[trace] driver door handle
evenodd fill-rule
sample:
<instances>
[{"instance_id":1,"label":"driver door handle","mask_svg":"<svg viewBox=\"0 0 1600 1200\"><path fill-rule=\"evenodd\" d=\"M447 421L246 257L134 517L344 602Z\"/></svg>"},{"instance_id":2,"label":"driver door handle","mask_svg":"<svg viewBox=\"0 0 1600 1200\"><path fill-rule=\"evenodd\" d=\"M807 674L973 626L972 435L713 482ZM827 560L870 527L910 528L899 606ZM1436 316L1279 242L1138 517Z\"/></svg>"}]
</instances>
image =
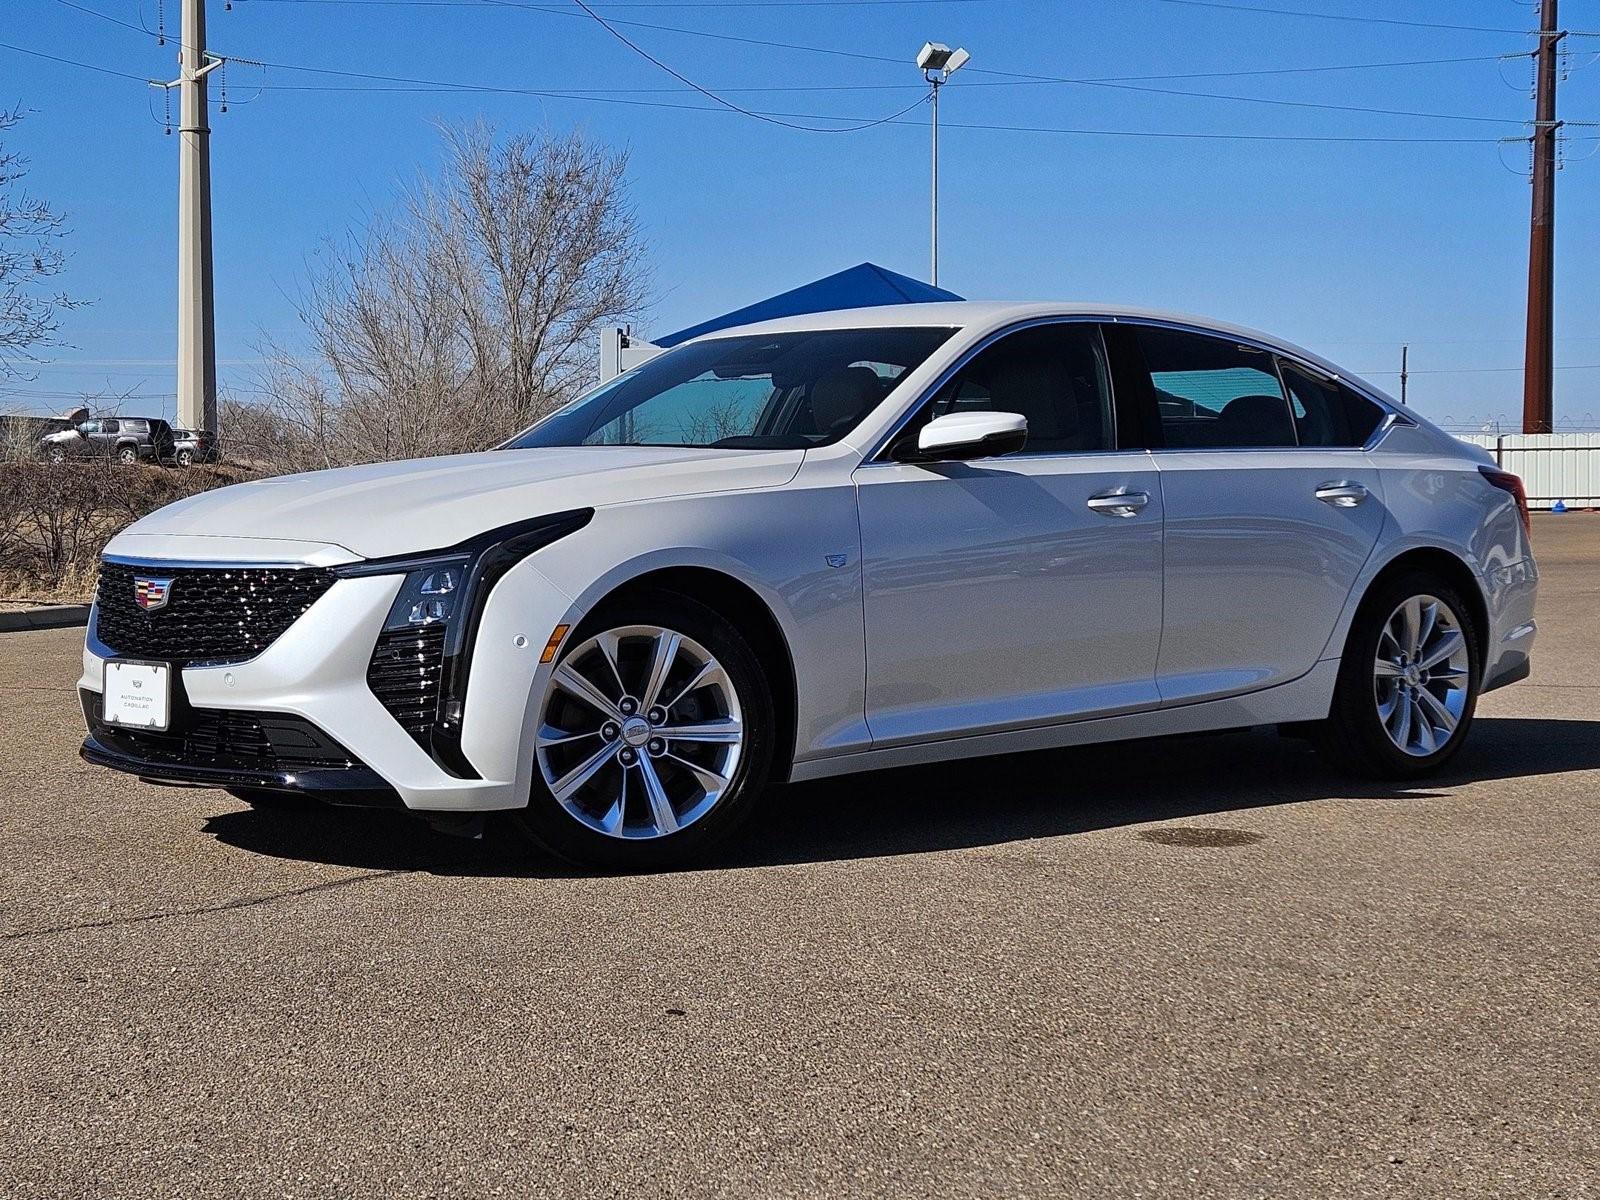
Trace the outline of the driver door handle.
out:
<instances>
[{"instance_id":1,"label":"driver door handle","mask_svg":"<svg viewBox=\"0 0 1600 1200\"><path fill-rule=\"evenodd\" d=\"M1331 481L1319 485L1314 492L1317 499L1336 507L1349 508L1357 506L1366 500L1369 495L1368 489L1359 483L1344 481Z\"/></svg>"},{"instance_id":2,"label":"driver door handle","mask_svg":"<svg viewBox=\"0 0 1600 1200\"><path fill-rule=\"evenodd\" d=\"M1102 515L1110 517L1130 518L1135 516L1148 505L1150 498L1147 492L1127 491L1111 491L1097 494L1089 498L1086 503L1088 508Z\"/></svg>"}]
</instances>

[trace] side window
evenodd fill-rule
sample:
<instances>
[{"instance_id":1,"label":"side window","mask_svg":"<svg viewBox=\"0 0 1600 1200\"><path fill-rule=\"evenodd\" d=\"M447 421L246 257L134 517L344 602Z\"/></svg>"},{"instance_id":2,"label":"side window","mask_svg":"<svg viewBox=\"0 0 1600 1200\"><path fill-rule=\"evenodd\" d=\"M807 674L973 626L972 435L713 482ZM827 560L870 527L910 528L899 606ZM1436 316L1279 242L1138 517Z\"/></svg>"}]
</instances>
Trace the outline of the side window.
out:
<instances>
[{"instance_id":1,"label":"side window","mask_svg":"<svg viewBox=\"0 0 1600 1200\"><path fill-rule=\"evenodd\" d=\"M104 419L100 424L100 432L106 434L113 434L119 432L119 421L114 419Z\"/></svg>"},{"instance_id":2,"label":"side window","mask_svg":"<svg viewBox=\"0 0 1600 1200\"><path fill-rule=\"evenodd\" d=\"M78 432L83 436L87 436L95 434L99 432L100 424L99 420L88 420L78 423L77 428Z\"/></svg>"},{"instance_id":3,"label":"side window","mask_svg":"<svg viewBox=\"0 0 1600 1200\"><path fill-rule=\"evenodd\" d=\"M1020 413L1028 422L1028 439L1024 453L1070 453L1112 449L1115 441L1106 360L1097 325L1073 322L1043 325L1009 334L981 352L941 389L911 428L913 432L933 418L951 413L984 411Z\"/></svg>"},{"instance_id":4,"label":"side window","mask_svg":"<svg viewBox=\"0 0 1600 1200\"><path fill-rule=\"evenodd\" d=\"M1291 407L1300 445L1319 447L1361 447L1382 421L1383 412L1380 407L1333 380L1321 379L1290 363L1280 360L1281 373L1289 394Z\"/></svg>"},{"instance_id":5,"label":"side window","mask_svg":"<svg viewBox=\"0 0 1600 1200\"><path fill-rule=\"evenodd\" d=\"M1224 448L1296 446L1296 434L1272 355L1220 337L1149 327L1139 330L1139 340L1156 398L1165 446L1172 448Z\"/></svg>"}]
</instances>

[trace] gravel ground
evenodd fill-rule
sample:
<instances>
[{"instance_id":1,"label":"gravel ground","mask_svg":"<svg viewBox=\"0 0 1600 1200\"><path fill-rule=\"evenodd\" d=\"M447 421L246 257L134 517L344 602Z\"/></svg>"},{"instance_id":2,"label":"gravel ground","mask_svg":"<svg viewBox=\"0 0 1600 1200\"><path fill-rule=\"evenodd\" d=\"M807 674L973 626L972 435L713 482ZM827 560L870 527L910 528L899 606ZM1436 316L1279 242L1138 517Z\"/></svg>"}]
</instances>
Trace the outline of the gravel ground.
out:
<instances>
[{"instance_id":1,"label":"gravel ground","mask_svg":"<svg viewBox=\"0 0 1600 1200\"><path fill-rule=\"evenodd\" d=\"M1132 744L888 773L774 792L769 813L712 869L648 878L583 878L523 853L507 835L457 842L388 814L250 811L220 792L158 789L81 764L73 681L80 630L0 636L0 846L0 1193L9 1196L625 1195L630 1196L1600 1196L1600 516L1540 518L1535 537L1545 575L1534 678L1485 699L1471 742L1445 777L1403 790L1360 785L1326 772L1300 745L1262 732Z\"/></svg>"}]
</instances>

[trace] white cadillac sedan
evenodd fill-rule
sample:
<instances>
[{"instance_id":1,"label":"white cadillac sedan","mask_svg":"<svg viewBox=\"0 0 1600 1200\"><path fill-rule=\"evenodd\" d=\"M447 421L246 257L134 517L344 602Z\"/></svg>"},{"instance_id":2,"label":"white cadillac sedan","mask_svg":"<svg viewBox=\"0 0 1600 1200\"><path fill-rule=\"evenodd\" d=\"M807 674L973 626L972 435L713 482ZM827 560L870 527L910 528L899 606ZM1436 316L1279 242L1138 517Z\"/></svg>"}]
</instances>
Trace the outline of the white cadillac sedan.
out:
<instances>
[{"instance_id":1,"label":"white cadillac sedan","mask_svg":"<svg viewBox=\"0 0 1600 1200\"><path fill-rule=\"evenodd\" d=\"M599 388L491 452L273 478L195 496L138 521L107 547L80 677L88 760L157 783L219 787L258 805L298 792L331 802L405 808L465 833L502 809L537 843L571 860L619 869L681 863L728 835L771 782L1082 743L1271 723L1309 736L1339 766L1398 779L1439 768L1467 738L1478 695L1528 674L1536 578L1519 480L1326 360L1262 334L1173 315L1102 307L961 303L884 307L794 318L702 336Z\"/></svg>"}]
</instances>

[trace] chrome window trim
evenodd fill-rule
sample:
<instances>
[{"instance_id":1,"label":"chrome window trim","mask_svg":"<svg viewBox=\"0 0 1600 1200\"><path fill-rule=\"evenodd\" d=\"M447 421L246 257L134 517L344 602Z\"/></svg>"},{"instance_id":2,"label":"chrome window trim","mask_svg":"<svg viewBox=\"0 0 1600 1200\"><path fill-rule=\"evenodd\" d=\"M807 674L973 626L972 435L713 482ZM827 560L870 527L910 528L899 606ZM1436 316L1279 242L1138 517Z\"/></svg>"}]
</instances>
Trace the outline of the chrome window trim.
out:
<instances>
[{"instance_id":1,"label":"chrome window trim","mask_svg":"<svg viewBox=\"0 0 1600 1200\"><path fill-rule=\"evenodd\" d=\"M1304 447L1298 446L1258 447L1171 447L1151 448L1152 453L1178 452L1187 453L1205 453L1276 452L1294 449L1335 451L1342 450L1367 452L1374 449L1393 428L1400 427L1416 427L1417 422L1388 399L1357 380L1336 370L1330 374L1327 368L1279 345L1257 338L1182 321L1154 318L1112 316L1104 319L1110 323L1133 326L1151 326L1217 337L1270 353L1315 376L1346 387L1361 397L1375 404L1385 415L1366 443L1359 447Z\"/></svg>"},{"instance_id":2,"label":"chrome window trim","mask_svg":"<svg viewBox=\"0 0 1600 1200\"><path fill-rule=\"evenodd\" d=\"M1006 336L1035 327L1066 324L1094 324L1097 328L1108 321L1107 317L1088 314L1066 314L1029 318L1011 323L985 335L963 352L917 395L862 459L861 466L887 465L909 465L882 457L903 430L946 384L979 354ZM1100 333L1100 351L1107 375L1106 383L1112 422L1111 437L1113 446L1100 450L1027 453L1026 449L1003 457L1008 460L1049 459L1129 452L1142 452L1143 448L1125 448L1117 445L1118 429L1115 384L1108 347Z\"/></svg>"},{"instance_id":3,"label":"chrome window trim","mask_svg":"<svg viewBox=\"0 0 1600 1200\"><path fill-rule=\"evenodd\" d=\"M1415 419L1390 409L1385 409L1386 414L1367 441L1360 449L1364 452L1370 452L1378 448L1381 442L1396 428L1415 428L1419 426ZM1358 389L1351 388L1364 396Z\"/></svg>"},{"instance_id":4,"label":"chrome window trim","mask_svg":"<svg viewBox=\"0 0 1600 1200\"><path fill-rule=\"evenodd\" d=\"M1005 458L1050 458L1113 453L1268 453L1304 449L1373 451L1395 427L1417 427L1417 421L1399 409L1395 403L1358 380L1337 370L1333 371L1285 347L1260 338L1190 322L1154 317L1134 317L1112 314L1081 313L1036 317L1014 322L981 337L925 387L862 458L862 467L895 462L882 455L921 409L947 382L977 355L1004 336L1040 325L1083 323L1157 327L1219 338L1274 355L1313 375L1344 386L1375 405L1385 414L1369 439L1361 447L1303 447L1299 445L1270 447L1125 447L1115 444L1110 450L1006 455ZM1112 402L1113 442L1118 437L1115 379L1107 379ZM1109 365L1109 350L1101 343Z\"/></svg>"}]
</instances>

